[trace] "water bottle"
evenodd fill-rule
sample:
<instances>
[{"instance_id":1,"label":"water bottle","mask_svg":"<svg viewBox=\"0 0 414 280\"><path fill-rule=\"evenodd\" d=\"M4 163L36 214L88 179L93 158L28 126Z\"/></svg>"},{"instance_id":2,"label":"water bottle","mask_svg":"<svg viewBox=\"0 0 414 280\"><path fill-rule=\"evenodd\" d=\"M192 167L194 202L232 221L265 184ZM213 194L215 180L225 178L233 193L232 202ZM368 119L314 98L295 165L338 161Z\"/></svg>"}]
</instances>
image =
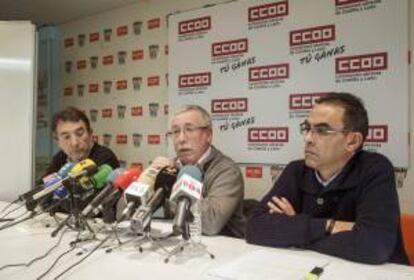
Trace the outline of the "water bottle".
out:
<instances>
[{"instance_id":1,"label":"water bottle","mask_svg":"<svg viewBox=\"0 0 414 280\"><path fill-rule=\"evenodd\" d=\"M190 237L193 243L201 243L202 228L201 213L201 206L202 200L200 199L191 205L191 211L194 217L194 221L189 224Z\"/></svg>"}]
</instances>

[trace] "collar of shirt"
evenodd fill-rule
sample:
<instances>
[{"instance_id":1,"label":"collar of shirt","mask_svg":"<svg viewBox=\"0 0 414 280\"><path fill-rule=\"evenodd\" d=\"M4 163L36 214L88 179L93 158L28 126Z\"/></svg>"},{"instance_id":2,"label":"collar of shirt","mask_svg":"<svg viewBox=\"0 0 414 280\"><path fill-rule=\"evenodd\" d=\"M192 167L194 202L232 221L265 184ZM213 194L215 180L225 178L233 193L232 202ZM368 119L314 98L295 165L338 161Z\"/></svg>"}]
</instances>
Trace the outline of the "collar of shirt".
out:
<instances>
[{"instance_id":1,"label":"collar of shirt","mask_svg":"<svg viewBox=\"0 0 414 280\"><path fill-rule=\"evenodd\" d=\"M201 169L202 163L210 154L212 149L210 145L209 147L205 153L201 156L195 165ZM183 167L183 166L182 162L178 159L177 158L176 165L179 168Z\"/></svg>"},{"instance_id":2,"label":"collar of shirt","mask_svg":"<svg viewBox=\"0 0 414 280\"><path fill-rule=\"evenodd\" d=\"M317 181L325 187L329 185L341 172L343 170L340 170L332 176L327 180L323 180L321 176L320 176L318 171L316 170L314 170L314 173L316 177Z\"/></svg>"}]
</instances>

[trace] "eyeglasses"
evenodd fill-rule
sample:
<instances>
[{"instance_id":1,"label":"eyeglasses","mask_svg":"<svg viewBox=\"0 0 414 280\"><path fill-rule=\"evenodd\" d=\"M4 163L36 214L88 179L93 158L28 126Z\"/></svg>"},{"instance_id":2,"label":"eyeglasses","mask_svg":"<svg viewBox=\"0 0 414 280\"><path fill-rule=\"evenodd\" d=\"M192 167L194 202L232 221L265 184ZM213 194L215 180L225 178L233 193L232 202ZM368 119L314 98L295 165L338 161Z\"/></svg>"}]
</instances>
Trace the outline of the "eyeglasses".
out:
<instances>
[{"instance_id":1,"label":"eyeglasses","mask_svg":"<svg viewBox=\"0 0 414 280\"><path fill-rule=\"evenodd\" d=\"M70 142L72 138L74 138L78 139L82 138L87 134L87 130L83 129L85 128L81 128L77 130L76 130L72 133L66 133L66 132L61 134L56 137L58 141L64 142L66 143Z\"/></svg>"},{"instance_id":2,"label":"eyeglasses","mask_svg":"<svg viewBox=\"0 0 414 280\"><path fill-rule=\"evenodd\" d=\"M345 133L349 132L348 130L344 129L337 129L329 127L330 126L323 125L312 127L311 127L309 123L305 121L300 124L300 133L304 136L306 136L310 131L312 135L317 136L322 136L322 137L337 133Z\"/></svg>"},{"instance_id":3,"label":"eyeglasses","mask_svg":"<svg viewBox=\"0 0 414 280\"><path fill-rule=\"evenodd\" d=\"M180 136L181 132L183 132L185 136L192 136L196 133L195 132L199 130L208 128L210 126L185 126L181 129L179 128L175 128L167 132L166 135L169 137L177 138Z\"/></svg>"}]
</instances>

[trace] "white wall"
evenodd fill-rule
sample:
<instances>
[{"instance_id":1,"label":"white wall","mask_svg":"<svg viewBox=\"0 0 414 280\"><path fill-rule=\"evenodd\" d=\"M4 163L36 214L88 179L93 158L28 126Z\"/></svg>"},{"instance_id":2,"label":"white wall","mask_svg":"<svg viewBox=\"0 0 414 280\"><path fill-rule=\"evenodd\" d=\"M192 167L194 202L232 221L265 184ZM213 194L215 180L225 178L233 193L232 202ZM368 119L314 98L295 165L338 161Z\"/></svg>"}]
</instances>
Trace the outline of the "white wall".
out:
<instances>
[{"instance_id":1,"label":"white wall","mask_svg":"<svg viewBox=\"0 0 414 280\"><path fill-rule=\"evenodd\" d=\"M408 212L414 214L414 144L414 80L414 68L413 64L414 38L414 0L409 0L409 38L411 54L410 77L410 136L409 134L411 144L410 151L410 167L407 174L403 187L399 189L399 193L400 201L402 212Z\"/></svg>"},{"instance_id":2,"label":"white wall","mask_svg":"<svg viewBox=\"0 0 414 280\"><path fill-rule=\"evenodd\" d=\"M80 33L87 33L94 29L99 30L108 26L115 27L132 21L141 18L145 20L154 17L163 17L168 13L202 7L207 4L220 3L227 1L199 0L175 0L171 1L159 0L146 0L133 5L65 24L61 28L64 38L68 36L76 36ZM116 153L128 162L142 161L145 167L155 154L164 151L164 147L150 148L143 148L116 146L112 147ZM411 153L410 166L403 187L399 189L402 211L414 213L414 148L411 144ZM260 198L271 186L271 173L270 166L256 165L263 173L260 178L245 178L246 186L246 197ZM168 119L164 115L159 119L144 118L137 121L132 120L128 123L120 123L124 132L139 128L145 132L153 130L161 134L166 127L166 122L160 128L154 127L154 121L164 122ZM167 72L167 62L166 57L161 56L161 59L154 61L148 59L143 61L143 66L139 66L135 71L144 71L155 69L162 75ZM163 25L154 38L150 38L150 33L136 41L137 46L141 44L146 51L147 45L158 39L161 47L167 42L167 28ZM410 64L410 85L410 135L411 143L414 143L414 114L413 110L414 106L414 73L413 64ZM166 85L162 84L157 90L149 89L141 96L149 95L161 104L167 103L166 90ZM410 20L410 48L414 50L414 0L409 0L410 7L408 12ZM61 106L68 105L76 105L88 110L88 102L84 103L86 99L78 99L74 98L62 98ZM95 132L102 133L111 129L109 123L98 123L93 124ZM88 57L90 53L69 53L68 56ZM75 78L74 85L78 83L84 78L81 74ZM102 52L109 51L110 47L105 45L101 46ZM247 166L241 165L242 172L246 174ZM116 78L120 76L127 69L123 68L120 73ZM75 77L62 78L64 82ZM116 106L116 100L112 100L113 105ZM108 73L101 73L100 76L104 76ZM143 42L144 37L149 42ZM398 108L389 108L393 110L398 110ZM95 101L90 100L93 106ZM149 102L152 100L146 100L142 102ZM62 65L66 59L62 59ZM276 176L278 171L274 170ZM113 134L117 133L114 129Z\"/></svg>"}]
</instances>

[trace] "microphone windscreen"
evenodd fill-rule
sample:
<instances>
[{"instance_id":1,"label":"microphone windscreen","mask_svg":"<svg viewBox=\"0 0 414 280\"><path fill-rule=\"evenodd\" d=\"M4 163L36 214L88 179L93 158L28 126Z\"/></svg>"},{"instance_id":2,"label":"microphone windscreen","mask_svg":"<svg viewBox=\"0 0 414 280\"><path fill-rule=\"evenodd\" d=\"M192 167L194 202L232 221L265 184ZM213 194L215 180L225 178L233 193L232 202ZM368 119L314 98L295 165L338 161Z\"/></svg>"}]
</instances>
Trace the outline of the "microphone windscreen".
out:
<instances>
[{"instance_id":1,"label":"microphone windscreen","mask_svg":"<svg viewBox=\"0 0 414 280\"><path fill-rule=\"evenodd\" d=\"M178 179L178 180L185 174L189 175L190 176L194 179L200 182L201 182L202 178L202 176L201 172L199 168L193 165L185 165L187 166L182 167L179 172L177 177Z\"/></svg>"}]
</instances>

